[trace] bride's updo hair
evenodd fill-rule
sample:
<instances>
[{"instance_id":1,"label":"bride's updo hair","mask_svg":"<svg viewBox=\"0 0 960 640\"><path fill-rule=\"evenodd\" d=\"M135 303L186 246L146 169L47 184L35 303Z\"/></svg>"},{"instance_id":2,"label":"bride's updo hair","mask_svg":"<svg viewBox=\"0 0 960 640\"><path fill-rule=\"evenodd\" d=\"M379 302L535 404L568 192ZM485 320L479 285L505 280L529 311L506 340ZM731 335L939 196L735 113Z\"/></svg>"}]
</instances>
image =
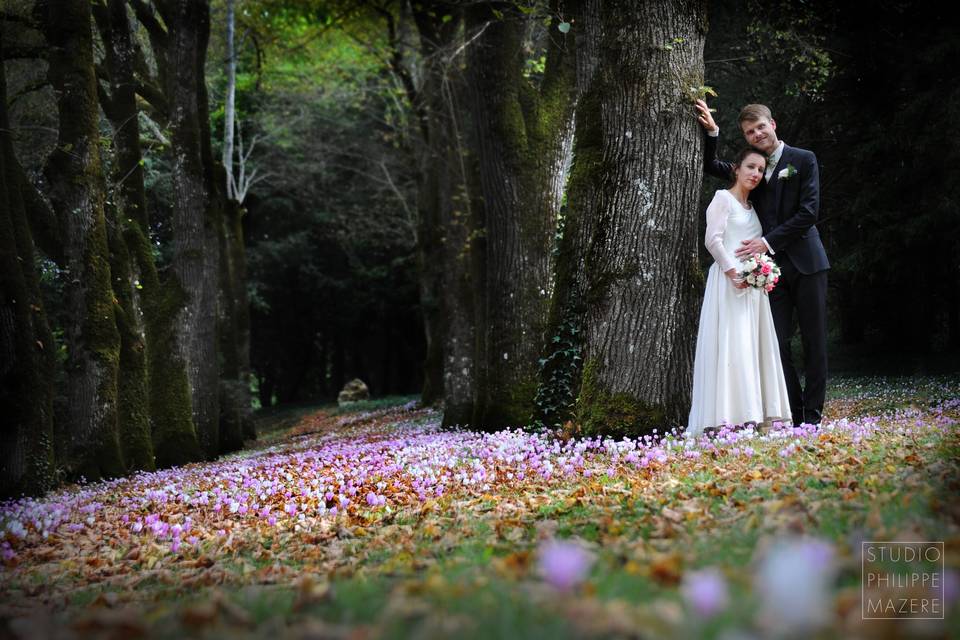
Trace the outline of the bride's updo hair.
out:
<instances>
[{"instance_id":1,"label":"bride's updo hair","mask_svg":"<svg viewBox=\"0 0 960 640\"><path fill-rule=\"evenodd\" d=\"M731 179L731 186L736 183L736 176L735 171L749 155L756 154L764 158L766 168L767 157L765 153L754 147L749 146L741 149L735 157L732 163L730 179Z\"/></svg>"}]
</instances>

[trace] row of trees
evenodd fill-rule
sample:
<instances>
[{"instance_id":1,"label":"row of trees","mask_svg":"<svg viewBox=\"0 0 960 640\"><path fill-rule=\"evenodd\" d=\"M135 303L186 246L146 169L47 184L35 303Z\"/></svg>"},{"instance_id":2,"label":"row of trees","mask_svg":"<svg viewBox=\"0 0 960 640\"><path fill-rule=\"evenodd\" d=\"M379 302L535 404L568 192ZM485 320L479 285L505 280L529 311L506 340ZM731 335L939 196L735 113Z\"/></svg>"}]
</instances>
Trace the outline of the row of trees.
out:
<instances>
[{"instance_id":1,"label":"row of trees","mask_svg":"<svg viewBox=\"0 0 960 640\"><path fill-rule=\"evenodd\" d=\"M864 22L857 9L824 11L783 2L771 13L720 1L712 4L709 42L703 2L419 2L408 0L243 0L234 13L233 0L98 0L94 2L8 2L0 21L2 170L0 364L5 421L0 474L5 495L39 491L65 476L101 477L217 456L250 437L251 386L263 404L331 397L349 377L361 375L378 394L422 389L424 403L444 402L444 422L485 428L572 420L585 432L637 433L684 420L702 274L697 260L701 137L689 104L715 84L725 143L737 148L735 112L742 102L770 102L787 141L817 150L824 173L823 230L835 267L831 279L839 338L852 343L879 336L917 352L958 341L957 279L924 276L904 268L910 238L929 237L924 273L955 274L958 267L949 162L925 163L928 135L910 133L911 120L933 113L937 122L949 121L949 109L930 87L947 87L956 49L946 37L902 36L882 61L852 55L880 29L908 30L912 14L896 2ZM896 77L899 115L891 119L861 88ZM909 297L910 341L896 339L902 317L883 310L900 293ZM907 61L909 49L923 52L922 75ZM933 175L941 188L915 189Z\"/></svg>"},{"instance_id":2,"label":"row of trees","mask_svg":"<svg viewBox=\"0 0 960 640\"><path fill-rule=\"evenodd\" d=\"M703 93L703 46L706 30L705 3L553 2L544 7L507 2L370 4L388 29L391 70L400 79L413 115L408 144L416 162L417 228L420 286L427 345L424 402L444 398L444 422L490 429L536 422L555 426L572 417L588 432L638 432L680 421L687 409L700 273L696 253L696 209L701 172L700 139L690 103ZM415 37L404 38L398 20L406 19L415 26Z\"/></svg>"},{"instance_id":3,"label":"row of trees","mask_svg":"<svg viewBox=\"0 0 960 640\"><path fill-rule=\"evenodd\" d=\"M253 35L258 65L264 52L258 28L275 25L376 26L388 54L383 67L398 88L380 131L396 151L396 165L379 164L386 182L407 213L412 242L426 356L423 401L445 401L445 422L495 428L538 421L555 425L574 415L587 431L639 431L680 419L686 408L698 286L694 212L700 178L699 133L689 105L703 90L704 2L449 2L292 3L251 1L238 17L243 33ZM281 387L282 372L270 371L268 352L250 364L241 211L232 180L214 152L205 66L210 29L210 6L194 0L25 2L26 11L3 13L3 59L42 59L58 106L57 141L43 162L44 176L28 175L20 163L9 125L3 126L3 281L3 400L13 418L3 434L2 484L7 495L49 487L59 470L93 479L208 457L241 446L249 366L262 367L261 388ZM343 355L342 324L335 323L312 336L324 355L322 379ZM45 315L42 279L51 269L63 294L62 317ZM230 145L232 92L238 83L228 65L224 132ZM170 209L161 226L149 219L164 188ZM272 265L265 229L253 268ZM146 188L152 164L161 164L166 178ZM61 412L52 407L59 383L67 390ZM264 188L264 199L250 198L251 209L277 199ZM331 218L330 233L350 232ZM235 62L229 29L227 61ZM395 374L384 360L383 380ZM57 341L67 355L58 364Z\"/></svg>"},{"instance_id":4,"label":"row of trees","mask_svg":"<svg viewBox=\"0 0 960 640\"><path fill-rule=\"evenodd\" d=\"M248 313L242 277L243 251L239 201L225 197L225 169L213 155L205 67L210 25L208 4L194 1L42 0L11 5L1 16L0 57L15 67L21 80L37 67L43 75L22 85L17 95L47 90L56 103L55 141L43 163L43 175L29 176L20 162L8 113L7 78L0 74L0 157L2 164L0 235L2 268L0 299L0 402L4 415L0 461L0 487L4 496L41 492L65 476L95 479L209 458L240 447L250 431ZM151 240L141 123L149 124L168 164L172 187L169 257L162 257ZM50 320L43 301L41 275L51 272L59 288L61 316Z\"/></svg>"}]
</instances>

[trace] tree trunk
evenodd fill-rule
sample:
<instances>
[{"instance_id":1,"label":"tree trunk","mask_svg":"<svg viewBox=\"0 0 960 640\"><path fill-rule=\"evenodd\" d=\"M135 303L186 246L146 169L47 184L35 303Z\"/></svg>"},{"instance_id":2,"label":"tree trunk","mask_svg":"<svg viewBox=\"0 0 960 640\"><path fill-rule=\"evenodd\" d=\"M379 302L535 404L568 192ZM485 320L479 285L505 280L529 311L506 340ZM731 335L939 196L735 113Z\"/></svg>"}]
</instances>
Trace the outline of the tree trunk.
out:
<instances>
[{"instance_id":1,"label":"tree trunk","mask_svg":"<svg viewBox=\"0 0 960 640\"><path fill-rule=\"evenodd\" d=\"M220 297L218 302L221 363L220 374L221 403L220 422L220 452L225 453L242 449L244 434L244 421L249 419L249 386L241 367L241 356L240 317L242 306L240 299L240 291L244 286L243 279L236 273L243 267L242 234L239 243L235 236L238 231L240 215L240 205L234 200L226 200L220 239Z\"/></svg>"},{"instance_id":2,"label":"tree trunk","mask_svg":"<svg viewBox=\"0 0 960 640\"><path fill-rule=\"evenodd\" d=\"M126 3L122 0L110 0L105 4L93 4L93 10L99 32L104 43L106 68L110 78L110 93L101 92L101 104L114 130L115 163L113 177L117 218L130 258L128 290L133 309L124 308L134 333L146 344L145 355L147 372L146 411L149 421L152 461L148 464L135 455L128 461L133 468L149 469L156 465L164 467L196 460L201 457L192 418L186 367L173 345L177 305L168 301L179 297L179 285L175 283L161 284L148 240L149 226L146 203L138 111L135 92L134 63L135 54ZM121 358L121 369L127 367Z\"/></svg>"},{"instance_id":3,"label":"tree trunk","mask_svg":"<svg viewBox=\"0 0 960 640\"><path fill-rule=\"evenodd\" d=\"M176 309L178 324L176 346L179 357L186 363L190 388L192 415L201 449L207 458L215 458L219 449L219 381L218 348L219 240L222 206L212 173L212 159L209 148L206 96L204 66L209 29L209 6L205 0L172 0L158 5L170 39L165 49L167 85L165 92L170 105L171 144L174 158L172 176L174 196L173 225L174 256L171 264L186 297Z\"/></svg>"},{"instance_id":4,"label":"tree trunk","mask_svg":"<svg viewBox=\"0 0 960 640\"><path fill-rule=\"evenodd\" d=\"M598 25L597 65L581 64L579 82L586 90L578 106L573 169L569 191L569 207L559 258L555 316L566 315L583 356L583 369L575 371L573 388L578 390L574 413L584 433L638 434L683 423L689 408L697 308L703 286L696 254L699 186L702 178L700 133L692 109L690 88L702 86L705 7L701 0L635 3L622 1L591 3L585 23Z\"/></svg>"},{"instance_id":5,"label":"tree trunk","mask_svg":"<svg viewBox=\"0 0 960 640\"><path fill-rule=\"evenodd\" d=\"M119 441L117 383L120 343L115 317L104 209L104 180L99 152L98 108L94 68L91 5L82 0L38 4L50 48L48 76L58 95L59 129L58 144L47 165L51 199L65 225L67 275L66 304L70 320L65 329L68 352L68 446L69 466L90 480L123 475L126 471Z\"/></svg>"},{"instance_id":6,"label":"tree trunk","mask_svg":"<svg viewBox=\"0 0 960 640\"><path fill-rule=\"evenodd\" d=\"M139 267L135 260L137 238L131 237L129 247L125 226L135 227L133 216L145 214L134 210L139 206L144 206L143 175L140 165L139 128L132 75L133 58L125 6L117 0L110 5L92 4L92 10L105 48L105 66L110 76L111 94L98 85L101 106L114 128L115 150L112 205L105 208L111 261L112 285L119 307L116 311L116 321L120 337L120 351L118 389L118 417L121 443L125 460L131 470L154 470L155 466L149 419L149 394L145 323L143 315L144 292Z\"/></svg>"},{"instance_id":7,"label":"tree trunk","mask_svg":"<svg viewBox=\"0 0 960 640\"><path fill-rule=\"evenodd\" d=\"M242 227L242 217L245 212L242 199L246 192L246 184L241 194L235 179L233 163L235 126L236 54L234 43L235 21L234 0L227 0L226 40L227 52L226 72L227 84L224 109L225 113L222 164L225 175L220 183L225 191L221 243L221 329L226 338L221 340L224 366L221 375L222 398L221 427L226 432L221 435L221 449L226 452L241 448L244 438L255 438L250 395L249 304L246 292L245 271L245 252Z\"/></svg>"},{"instance_id":8,"label":"tree trunk","mask_svg":"<svg viewBox=\"0 0 960 640\"><path fill-rule=\"evenodd\" d=\"M143 302L138 288L139 278L118 219L117 207L108 205L105 209L113 291L116 302L115 321L120 338L119 369L117 392L118 431L123 454L129 471L156 469L149 420L149 398L145 327L143 316Z\"/></svg>"},{"instance_id":9,"label":"tree trunk","mask_svg":"<svg viewBox=\"0 0 960 640\"><path fill-rule=\"evenodd\" d=\"M227 84L225 93L224 114L224 137L222 153L222 163L226 172L226 180L225 185L227 198L231 200L237 200L233 170L235 119L236 69L236 56L234 40L235 30L235 13L234 0L226 0L226 32L225 36L226 52L226 70Z\"/></svg>"},{"instance_id":10,"label":"tree trunk","mask_svg":"<svg viewBox=\"0 0 960 640\"><path fill-rule=\"evenodd\" d=\"M477 388L473 424L485 429L527 424L532 417L540 355L543 350L553 278L553 243L571 151L573 110L576 98L574 36L558 31L558 3L552 2L546 72L538 88L522 76L524 54L521 48L525 16L510 4L478 4L467 12L468 34L481 33L469 49L473 117L476 130L485 221L484 298L478 311L482 324L478 321Z\"/></svg>"},{"instance_id":11,"label":"tree trunk","mask_svg":"<svg viewBox=\"0 0 960 640\"><path fill-rule=\"evenodd\" d=\"M0 499L42 494L54 485L53 413L52 408L53 388L54 344L40 299L39 285L34 268L34 250L21 191L21 170L14 155L7 112L5 68L3 62L3 35L0 31L0 402L4 415L0 432Z\"/></svg>"},{"instance_id":12,"label":"tree trunk","mask_svg":"<svg viewBox=\"0 0 960 640\"><path fill-rule=\"evenodd\" d=\"M463 168L467 162L458 148L459 132L463 127L462 93L464 84L459 60L451 56L462 40L462 10L453 4L423 6L413 3L412 12L419 36L423 83L419 90L411 93L418 124L418 253L421 295L427 343L423 404L430 404L444 397L444 425L469 424L473 409L474 391L472 380L474 352L472 307L467 287L470 270L470 209L464 182Z\"/></svg>"},{"instance_id":13,"label":"tree trunk","mask_svg":"<svg viewBox=\"0 0 960 640\"><path fill-rule=\"evenodd\" d=\"M477 269L477 261L485 246L476 231L482 228L483 203L479 197L480 190L479 169L476 155L467 153L468 148L476 148L475 141L468 139L472 132L467 118L462 117L467 111L465 107L467 87L464 77L455 71L458 61L451 61L449 78L446 89L444 121L445 173L449 186L450 201L444 209L443 226L443 302L446 318L444 377L444 391L445 395L443 424L447 426L472 424L477 397L477 315L476 296L483 282L481 270Z\"/></svg>"}]
</instances>

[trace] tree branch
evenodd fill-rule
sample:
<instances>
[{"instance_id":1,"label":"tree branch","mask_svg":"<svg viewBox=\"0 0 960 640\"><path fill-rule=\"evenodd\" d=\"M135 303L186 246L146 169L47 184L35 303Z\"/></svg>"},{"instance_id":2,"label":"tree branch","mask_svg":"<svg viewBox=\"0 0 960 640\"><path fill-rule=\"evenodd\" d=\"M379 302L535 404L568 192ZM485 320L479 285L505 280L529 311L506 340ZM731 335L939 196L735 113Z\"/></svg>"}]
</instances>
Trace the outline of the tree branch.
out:
<instances>
[{"instance_id":1,"label":"tree branch","mask_svg":"<svg viewBox=\"0 0 960 640\"><path fill-rule=\"evenodd\" d=\"M25 86L22 88L15 94L8 98L8 106L12 106L17 100L30 93L41 89L50 84L45 75L43 78Z\"/></svg>"},{"instance_id":2,"label":"tree branch","mask_svg":"<svg viewBox=\"0 0 960 640\"><path fill-rule=\"evenodd\" d=\"M169 107L165 95L161 89L147 79L140 79L136 85L136 93L146 100L155 111L167 117L169 113Z\"/></svg>"},{"instance_id":3,"label":"tree branch","mask_svg":"<svg viewBox=\"0 0 960 640\"><path fill-rule=\"evenodd\" d=\"M14 44L10 44L4 43L3 52L3 60L26 59L46 59L46 48L39 46L33 46Z\"/></svg>"},{"instance_id":4,"label":"tree branch","mask_svg":"<svg viewBox=\"0 0 960 640\"><path fill-rule=\"evenodd\" d=\"M56 214L34 185L30 181L17 161L14 166L27 215L32 236L36 244L44 254L60 266L65 266L64 249L60 221Z\"/></svg>"},{"instance_id":5,"label":"tree branch","mask_svg":"<svg viewBox=\"0 0 960 640\"><path fill-rule=\"evenodd\" d=\"M26 16L19 15L3 11L0 11L0 22L14 22L23 24L32 29L39 30L40 26L32 19Z\"/></svg>"},{"instance_id":6,"label":"tree branch","mask_svg":"<svg viewBox=\"0 0 960 640\"><path fill-rule=\"evenodd\" d=\"M371 3L370 6L383 17L387 25L389 46L391 51L389 62L390 68L400 80L416 115L421 133L425 141L429 141L429 118L413 79L408 70L404 67L403 56L397 34L397 25L392 12L381 6Z\"/></svg>"},{"instance_id":7,"label":"tree branch","mask_svg":"<svg viewBox=\"0 0 960 640\"><path fill-rule=\"evenodd\" d=\"M133 8L137 18L147 31L156 55L160 56L165 54L169 40L168 33L160 23L157 18L152 6L142 0L130 0L130 3Z\"/></svg>"}]
</instances>

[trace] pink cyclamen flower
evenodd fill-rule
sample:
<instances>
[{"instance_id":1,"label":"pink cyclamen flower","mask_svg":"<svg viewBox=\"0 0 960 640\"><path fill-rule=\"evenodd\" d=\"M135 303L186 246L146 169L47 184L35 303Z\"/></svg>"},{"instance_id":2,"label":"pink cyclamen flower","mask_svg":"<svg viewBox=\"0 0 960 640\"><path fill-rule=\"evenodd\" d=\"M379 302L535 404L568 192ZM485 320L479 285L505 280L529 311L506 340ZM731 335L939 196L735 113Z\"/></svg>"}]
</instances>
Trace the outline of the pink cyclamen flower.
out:
<instances>
[{"instance_id":1,"label":"pink cyclamen flower","mask_svg":"<svg viewBox=\"0 0 960 640\"><path fill-rule=\"evenodd\" d=\"M952 604L960 598L960 574L948 568L943 575L943 597L946 604Z\"/></svg>"},{"instance_id":2,"label":"pink cyclamen flower","mask_svg":"<svg viewBox=\"0 0 960 640\"><path fill-rule=\"evenodd\" d=\"M594 561L593 555L581 546L575 543L559 540L552 540L543 544L539 551L539 565L540 573L548 584L561 591L569 591L583 581L587 576Z\"/></svg>"},{"instance_id":3,"label":"pink cyclamen flower","mask_svg":"<svg viewBox=\"0 0 960 640\"><path fill-rule=\"evenodd\" d=\"M681 588L681 592L690 609L697 615L703 618L709 618L722 611L728 606L729 598L727 584L721 572L714 567L685 574Z\"/></svg>"}]
</instances>

